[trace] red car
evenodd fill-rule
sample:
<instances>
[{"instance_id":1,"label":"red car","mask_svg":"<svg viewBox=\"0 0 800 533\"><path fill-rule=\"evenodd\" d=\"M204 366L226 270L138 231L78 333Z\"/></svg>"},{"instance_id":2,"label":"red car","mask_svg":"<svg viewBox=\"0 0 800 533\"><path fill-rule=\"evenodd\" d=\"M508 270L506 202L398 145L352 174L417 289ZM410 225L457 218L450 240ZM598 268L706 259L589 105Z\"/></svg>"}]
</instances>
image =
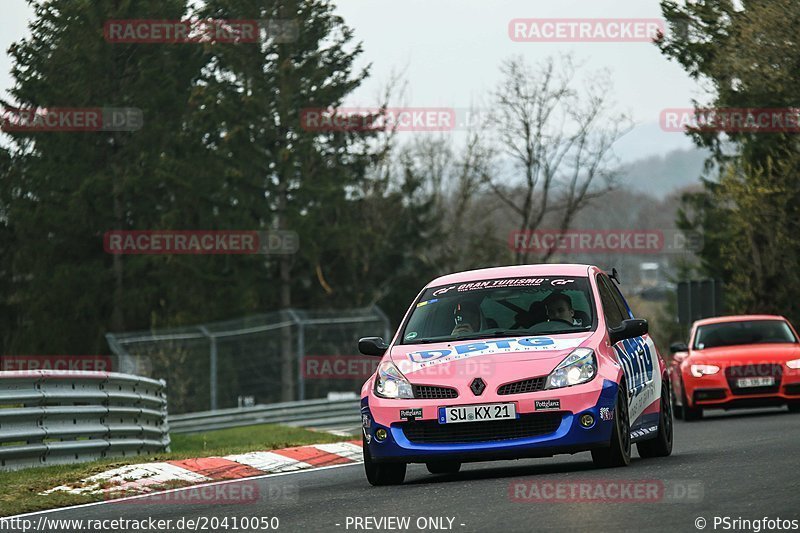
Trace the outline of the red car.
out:
<instances>
[{"instance_id":1,"label":"red car","mask_svg":"<svg viewBox=\"0 0 800 533\"><path fill-rule=\"evenodd\" d=\"M772 315L741 315L710 318L697 321L692 326L689 344L675 343L670 347L673 354L670 372L676 416L688 421L701 418L704 410L788 405L790 411L800 412L800 346L796 330L785 317Z\"/></svg>"}]
</instances>

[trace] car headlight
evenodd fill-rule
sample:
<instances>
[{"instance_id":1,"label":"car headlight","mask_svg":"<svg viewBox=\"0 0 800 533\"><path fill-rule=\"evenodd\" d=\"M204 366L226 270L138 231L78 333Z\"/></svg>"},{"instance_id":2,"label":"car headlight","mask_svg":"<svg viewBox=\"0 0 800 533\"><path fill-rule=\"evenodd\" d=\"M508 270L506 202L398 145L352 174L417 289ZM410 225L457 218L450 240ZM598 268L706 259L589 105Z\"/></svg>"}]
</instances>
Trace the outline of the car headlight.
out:
<instances>
[{"instance_id":1,"label":"car headlight","mask_svg":"<svg viewBox=\"0 0 800 533\"><path fill-rule=\"evenodd\" d=\"M548 376L545 389L553 389L571 386L587 382L594 378L597 373L597 363L594 351L588 348L577 348L558 365L552 373Z\"/></svg>"},{"instance_id":2,"label":"car headlight","mask_svg":"<svg viewBox=\"0 0 800 533\"><path fill-rule=\"evenodd\" d=\"M800 369L800 359L794 359L796 360L791 360L786 362L786 366L791 369Z\"/></svg>"},{"instance_id":3,"label":"car headlight","mask_svg":"<svg viewBox=\"0 0 800 533\"><path fill-rule=\"evenodd\" d=\"M712 365L698 364L694 364L696 365L691 365L690 370L693 376L698 378L704 375L709 375L716 374L720 370L718 366Z\"/></svg>"},{"instance_id":4,"label":"car headlight","mask_svg":"<svg viewBox=\"0 0 800 533\"><path fill-rule=\"evenodd\" d=\"M375 392L378 396L391 399L406 398L414 398L412 386L395 365L391 361L387 361L380 364L377 370L377 375L375 387Z\"/></svg>"}]
</instances>

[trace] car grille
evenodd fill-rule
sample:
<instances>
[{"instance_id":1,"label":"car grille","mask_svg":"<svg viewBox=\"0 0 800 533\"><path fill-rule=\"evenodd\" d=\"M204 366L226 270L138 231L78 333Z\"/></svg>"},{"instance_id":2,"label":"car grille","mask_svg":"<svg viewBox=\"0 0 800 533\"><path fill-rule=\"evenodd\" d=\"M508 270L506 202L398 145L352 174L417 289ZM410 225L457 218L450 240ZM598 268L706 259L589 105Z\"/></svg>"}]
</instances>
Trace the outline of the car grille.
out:
<instances>
[{"instance_id":1,"label":"car grille","mask_svg":"<svg viewBox=\"0 0 800 533\"><path fill-rule=\"evenodd\" d=\"M726 395L725 389L696 389L693 396L695 402L700 401L714 400L725 399Z\"/></svg>"},{"instance_id":2,"label":"car grille","mask_svg":"<svg viewBox=\"0 0 800 533\"><path fill-rule=\"evenodd\" d=\"M781 365L773 364L755 364L749 365L730 366L725 369L725 375L733 395L749 395L754 394L777 393L780 389L782 373L782 369ZM766 377L771 376L775 378L775 383L771 386L738 388L737 380L741 378Z\"/></svg>"},{"instance_id":3,"label":"car grille","mask_svg":"<svg viewBox=\"0 0 800 533\"><path fill-rule=\"evenodd\" d=\"M496 441L518 439L549 434L557 430L562 421L563 413L557 412L550 413L536 413L520 415L519 419L475 422L440 424L437 420L412 421L398 424L409 441L416 443L462 443Z\"/></svg>"},{"instance_id":4,"label":"car grille","mask_svg":"<svg viewBox=\"0 0 800 533\"><path fill-rule=\"evenodd\" d=\"M413 385L414 399L449 399L458 397L458 393L456 389L447 387L430 386L422 385Z\"/></svg>"},{"instance_id":5,"label":"car grille","mask_svg":"<svg viewBox=\"0 0 800 533\"><path fill-rule=\"evenodd\" d=\"M506 395L526 393L534 392L544 390L545 384L547 377L539 377L506 384L499 387L498 392L499 395Z\"/></svg>"}]
</instances>

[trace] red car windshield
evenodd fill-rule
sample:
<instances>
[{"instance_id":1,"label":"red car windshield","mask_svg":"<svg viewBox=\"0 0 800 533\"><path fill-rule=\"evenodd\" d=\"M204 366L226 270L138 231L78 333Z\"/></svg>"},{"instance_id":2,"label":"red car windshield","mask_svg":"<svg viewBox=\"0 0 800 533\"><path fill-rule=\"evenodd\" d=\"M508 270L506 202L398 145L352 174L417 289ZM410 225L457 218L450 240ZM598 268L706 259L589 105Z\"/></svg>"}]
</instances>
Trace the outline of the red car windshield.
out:
<instances>
[{"instance_id":1,"label":"red car windshield","mask_svg":"<svg viewBox=\"0 0 800 533\"><path fill-rule=\"evenodd\" d=\"M796 343L797 341L791 329L786 322L779 320L757 320L753 321L746 321L728 322L699 326L695 336L693 349L702 349L726 346L768 343Z\"/></svg>"}]
</instances>

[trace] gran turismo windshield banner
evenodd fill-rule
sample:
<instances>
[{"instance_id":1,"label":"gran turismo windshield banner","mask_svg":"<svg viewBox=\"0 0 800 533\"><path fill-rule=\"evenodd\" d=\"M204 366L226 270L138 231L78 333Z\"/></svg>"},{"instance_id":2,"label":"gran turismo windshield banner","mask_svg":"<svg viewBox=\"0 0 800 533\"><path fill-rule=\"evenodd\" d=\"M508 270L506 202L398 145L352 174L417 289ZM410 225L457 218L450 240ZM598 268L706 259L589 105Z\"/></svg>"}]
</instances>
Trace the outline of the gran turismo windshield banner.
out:
<instances>
[{"instance_id":1,"label":"gran turismo windshield banner","mask_svg":"<svg viewBox=\"0 0 800 533\"><path fill-rule=\"evenodd\" d=\"M425 294L429 293L434 297L468 292L480 290L500 288L548 287L560 287L565 288L575 283L576 279L586 279L584 278L545 277L541 278L501 278L497 279L468 282L428 289Z\"/></svg>"}]
</instances>

